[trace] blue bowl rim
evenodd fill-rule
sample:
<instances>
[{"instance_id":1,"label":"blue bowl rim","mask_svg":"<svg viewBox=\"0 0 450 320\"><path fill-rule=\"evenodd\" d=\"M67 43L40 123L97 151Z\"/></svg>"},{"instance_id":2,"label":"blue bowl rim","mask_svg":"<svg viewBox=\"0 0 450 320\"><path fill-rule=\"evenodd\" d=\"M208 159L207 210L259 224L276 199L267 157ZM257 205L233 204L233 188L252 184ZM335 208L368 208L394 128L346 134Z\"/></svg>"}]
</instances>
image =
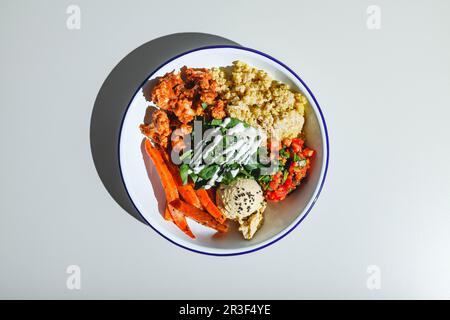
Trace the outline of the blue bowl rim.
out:
<instances>
[{"instance_id":1,"label":"blue bowl rim","mask_svg":"<svg viewBox=\"0 0 450 320\"><path fill-rule=\"evenodd\" d=\"M307 216L316 203L325 183L329 162L329 142L328 131L323 112L317 100L312 92L303 80L290 68L282 62L263 52L251 48L235 45L214 45L210 46L204 46L183 52L169 59L156 68L139 86L135 91L130 100L124 112L119 129L118 144L118 157L120 176L127 195L133 206L141 217L143 221L161 236L173 244L189 251L210 256L236 256L251 253L267 247L277 242L282 239L294 230ZM164 235L148 222L136 206L130 195L123 177L122 169L120 159L120 144L123 126L126 115L131 104L137 94L149 79L159 70L164 66L172 61L190 53L198 51L219 48L229 48L247 51L263 56L277 63L282 66L287 70L298 80L299 80L306 89L316 104L323 125L325 136L326 148L325 170L317 193L314 199L310 204L305 213L298 222L287 231L283 233L278 237L267 243L252 249L244 251L227 253L215 253L198 250L180 244Z\"/></svg>"}]
</instances>

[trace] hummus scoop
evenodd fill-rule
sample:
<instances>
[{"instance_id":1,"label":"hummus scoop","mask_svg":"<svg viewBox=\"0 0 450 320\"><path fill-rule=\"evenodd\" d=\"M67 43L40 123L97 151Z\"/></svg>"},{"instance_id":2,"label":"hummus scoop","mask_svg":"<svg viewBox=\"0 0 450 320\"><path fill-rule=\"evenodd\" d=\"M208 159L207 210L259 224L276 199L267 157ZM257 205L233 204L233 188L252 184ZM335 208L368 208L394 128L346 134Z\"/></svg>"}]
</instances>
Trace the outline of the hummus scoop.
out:
<instances>
[{"instance_id":1,"label":"hummus scoop","mask_svg":"<svg viewBox=\"0 0 450 320\"><path fill-rule=\"evenodd\" d=\"M263 195L262 189L256 181L252 179L238 179L227 185L221 184L217 190L216 199L217 204L225 216L229 219L237 221L240 225L239 229L243 234L246 239L251 239L262 223L262 213L267 205Z\"/></svg>"}]
</instances>

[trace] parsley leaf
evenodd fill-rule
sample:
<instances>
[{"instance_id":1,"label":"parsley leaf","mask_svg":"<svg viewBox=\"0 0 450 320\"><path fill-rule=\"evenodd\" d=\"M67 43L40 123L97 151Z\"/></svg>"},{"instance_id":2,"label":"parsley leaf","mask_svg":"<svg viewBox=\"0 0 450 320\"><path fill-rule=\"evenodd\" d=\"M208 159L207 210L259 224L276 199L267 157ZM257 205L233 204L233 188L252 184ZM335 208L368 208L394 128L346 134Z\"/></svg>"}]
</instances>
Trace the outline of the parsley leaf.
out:
<instances>
[{"instance_id":1,"label":"parsley leaf","mask_svg":"<svg viewBox=\"0 0 450 320\"><path fill-rule=\"evenodd\" d=\"M289 173L287 170L285 171L284 171L283 175L283 179L282 183L283 183L287 180Z\"/></svg>"},{"instance_id":2,"label":"parsley leaf","mask_svg":"<svg viewBox=\"0 0 450 320\"><path fill-rule=\"evenodd\" d=\"M289 152L284 149L281 149L280 151L280 155L285 158L289 158L290 155Z\"/></svg>"},{"instance_id":3,"label":"parsley leaf","mask_svg":"<svg viewBox=\"0 0 450 320\"><path fill-rule=\"evenodd\" d=\"M263 175L259 177L258 176L258 180L263 183L267 183L271 181L272 177L269 175Z\"/></svg>"}]
</instances>

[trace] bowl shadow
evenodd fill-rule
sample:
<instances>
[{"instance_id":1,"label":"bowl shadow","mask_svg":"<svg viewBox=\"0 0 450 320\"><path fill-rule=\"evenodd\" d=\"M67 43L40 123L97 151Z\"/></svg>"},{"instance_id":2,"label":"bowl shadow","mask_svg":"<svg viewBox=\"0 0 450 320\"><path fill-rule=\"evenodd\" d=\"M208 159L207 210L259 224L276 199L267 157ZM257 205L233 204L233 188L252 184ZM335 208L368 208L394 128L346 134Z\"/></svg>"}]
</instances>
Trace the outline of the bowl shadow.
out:
<instances>
[{"instance_id":1,"label":"bowl shadow","mask_svg":"<svg viewBox=\"0 0 450 320\"><path fill-rule=\"evenodd\" d=\"M158 67L171 58L182 53L199 47L215 45L240 45L230 40L216 35L202 33L177 33L164 36L150 41L135 49L120 61L107 77L99 91L95 101L91 117L90 128L90 144L93 161L98 174L103 184L113 199L129 214L141 222L146 223L134 206L128 195L121 176L119 164L119 139L123 118L131 99L144 80ZM156 182L148 158L143 154L150 180L156 192L162 192L160 181ZM158 199L164 199L164 194L156 194ZM159 207L161 213L161 203Z\"/></svg>"}]
</instances>

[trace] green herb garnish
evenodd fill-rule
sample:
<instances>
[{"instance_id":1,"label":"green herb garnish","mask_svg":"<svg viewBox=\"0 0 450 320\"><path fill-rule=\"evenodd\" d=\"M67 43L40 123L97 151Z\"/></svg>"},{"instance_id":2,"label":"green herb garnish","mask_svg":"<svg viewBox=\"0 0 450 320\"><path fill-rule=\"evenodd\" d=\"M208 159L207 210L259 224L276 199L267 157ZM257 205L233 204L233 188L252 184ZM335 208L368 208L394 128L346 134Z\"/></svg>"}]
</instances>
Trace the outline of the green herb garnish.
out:
<instances>
[{"instance_id":1,"label":"green herb garnish","mask_svg":"<svg viewBox=\"0 0 450 320\"><path fill-rule=\"evenodd\" d=\"M235 118L230 118L230 120L226 127L227 128L231 128L242 122L242 121L239 120Z\"/></svg>"},{"instance_id":2,"label":"green herb garnish","mask_svg":"<svg viewBox=\"0 0 450 320\"><path fill-rule=\"evenodd\" d=\"M229 184L234 181L237 177L233 177L231 173L229 172L227 172L223 175L221 183L228 185Z\"/></svg>"},{"instance_id":3,"label":"green herb garnish","mask_svg":"<svg viewBox=\"0 0 450 320\"><path fill-rule=\"evenodd\" d=\"M252 163L244 165L244 167L247 171L251 172L255 170L260 168L261 166L260 164L256 163Z\"/></svg>"},{"instance_id":4,"label":"green herb garnish","mask_svg":"<svg viewBox=\"0 0 450 320\"><path fill-rule=\"evenodd\" d=\"M222 124L222 120L220 119L214 119L211 121L211 125L216 126L218 126Z\"/></svg>"},{"instance_id":5,"label":"green herb garnish","mask_svg":"<svg viewBox=\"0 0 450 320\"><path fill-rule=\"evenodd\" d=\"M203 109L206 109L208 106L208 104L204 102L201 104L201 105Z\"/></svg>"},{"instance_id":6,"label":"green herb garnish","mask_svg":"<svg viewBox=\"0 0 450 320\"><path fill-rule=\"evenodd\" d=\"M216 164L205 167L201 170L198 175L199 177L205 180L208 180L212 178L219 168L220 167Z\"/></svg>"},{"instance_id":7,"label":"green herb garnish","mask_svg":"<svg viewBox=\"0 0 450 320\"><path fill-rule=\"evenodd\" d=\"M208 180L197 180L194 184L194 189L200 189L207 185Z\"/></svg>"},{"instance_id":8,"label":"green herb garnish","mask_svg":"<svg viewBox=\"0 0 450 320\"><path fill-rule=\"evenodd\" d=\"M271 181L272 177L269 175L263 175L258 177L258 181L262 182L263 183L269 183Z\"/></svg>"},{"instance_id":9,"label":"green herb garnish","mask_svg":"<svg viewBox=\"0 0 450 320\"><path fill-rule=\"evenodd\" d=\"M192 150L189 150L185 152L180 156L180 160L183 161L187 158L191 156L193 152Z\"/></svg>"},{"instance_id":10,"label":"green herb garnish","mask_svg":"<svg viewBox=\"0 0 450 320\"><path fill-rule=\"evenodd\" d=\"M287 150L283 149L280 150L280 155L285 158L289 158L290 156L289 152Z\"/></svg>"},{"instance_id":11,"label":"green herb garnish","mask_svg":"<svg viewBox=\"0 0 450 320\"><path fill-rule=\"evenodd\" d=\"M195 181L196 183L198 179L198 175L194 173L190 173L189 176L195 184Z\"/></svg>"},{"instance_id":12,"label":"green herb garnish","mask_svg":"<svg viewBox=\"0 0 450 320\"><path fill-rule=\"evenodd\" d=\"M190 169L188 164L182 164L180 167L180 175L183 185L187 184L188 180L189 172Z\"/></svg>"}]
</instances>

